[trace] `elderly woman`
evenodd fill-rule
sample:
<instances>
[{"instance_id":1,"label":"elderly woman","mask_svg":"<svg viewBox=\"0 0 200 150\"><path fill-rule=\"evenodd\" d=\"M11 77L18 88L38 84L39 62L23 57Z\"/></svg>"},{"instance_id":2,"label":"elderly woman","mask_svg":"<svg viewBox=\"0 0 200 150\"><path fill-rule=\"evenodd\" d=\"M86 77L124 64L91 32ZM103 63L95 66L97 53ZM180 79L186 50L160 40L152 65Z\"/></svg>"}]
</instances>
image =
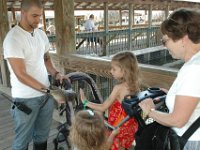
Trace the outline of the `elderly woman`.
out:
<instances>
[{"instance_id":1,"label":"elderly woman","mask_svg":"<svg viewBox=\"0 0 200 150\"><path fill-rule=\"evenodd\" d=\"M169 51L173 58L180 59L185 62L181 69L179 71L176 79L167 94L166 100L166 104L169 110L169 113L164 113L154 110L155 107L151 99L147 99L139 104L145 114L147 114L157 122L165 126L172 127L176 133L180 136L186 131L189 127L200 115L200 59L200 11L193 9L182 8L175 11L162 23L161 27L161 31L163 35L163 40L162 38L163 45L167 47ZM184 150L200 150L200 127L189 139L184 148Z\"/></svg>"}]
</instances>

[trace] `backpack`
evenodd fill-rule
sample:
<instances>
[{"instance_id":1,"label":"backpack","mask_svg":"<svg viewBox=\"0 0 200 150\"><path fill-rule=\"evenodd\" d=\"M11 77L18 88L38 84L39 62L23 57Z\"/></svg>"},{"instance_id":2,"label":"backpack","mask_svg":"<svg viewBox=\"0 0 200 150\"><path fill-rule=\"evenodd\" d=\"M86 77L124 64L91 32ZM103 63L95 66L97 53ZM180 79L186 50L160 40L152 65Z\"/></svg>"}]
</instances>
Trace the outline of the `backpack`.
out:
<instances>
[{"instance_id":1,"label":"backpack","mask_svg":"<svg viewBox=\"0 0 200 150\"><path fill-rule=\"evenodd\" d=\"M163 126L156 122L152 122L154 123L149 124L142 128L139 128L135 135L135 137L136 145L135 150L182 150L186 142L187 141L177 135L174 130L169 127Z\"/></svg>"},{"instance_id":2,"label":"backpack","mask_svg":"<svg viewBox=\"0 0 200 150\"><path fill-rule=\"evenodd\" d=\"M194 123L189 127L181 137L177 135L175 131L169 127L164 126L154 121L153 123L140 127L136 133L135 136L136 145L135 150L183 150L184 147L187 142L187 141L192 134L199 128L200 124L200 117L198 117Z\"/></svg>"}]
</instances>

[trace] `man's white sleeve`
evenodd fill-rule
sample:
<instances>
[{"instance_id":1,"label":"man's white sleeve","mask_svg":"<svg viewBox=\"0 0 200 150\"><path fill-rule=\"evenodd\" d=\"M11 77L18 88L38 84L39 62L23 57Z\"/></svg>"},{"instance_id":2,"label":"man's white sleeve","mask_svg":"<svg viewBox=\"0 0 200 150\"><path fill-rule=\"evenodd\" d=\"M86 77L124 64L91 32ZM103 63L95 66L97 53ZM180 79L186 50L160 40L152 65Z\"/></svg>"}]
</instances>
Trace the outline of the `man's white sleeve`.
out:
<instances>
[{"instance_id":1,"label":"man's white sleeve","mask_svg":"<svg viewBox=\"0 0 200 150\"><path fill-rule=\"evenodd\" d=\"M24 58L24 50L21 46L21 45L16 39L12 38L6 38L3 44L4 54L4 56L5 60L7 58Z\"/></svg>"}]
</instances>

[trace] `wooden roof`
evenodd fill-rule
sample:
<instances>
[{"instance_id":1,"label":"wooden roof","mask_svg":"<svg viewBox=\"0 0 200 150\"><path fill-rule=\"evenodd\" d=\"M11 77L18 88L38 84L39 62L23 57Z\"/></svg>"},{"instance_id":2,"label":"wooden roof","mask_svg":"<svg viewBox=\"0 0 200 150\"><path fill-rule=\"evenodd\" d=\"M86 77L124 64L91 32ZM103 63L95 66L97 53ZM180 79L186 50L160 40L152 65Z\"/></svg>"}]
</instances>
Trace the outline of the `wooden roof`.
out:
<instances>
[{"instance_id":1,"label":"wooden roof","mask_svg":"<svg viewBox=\"0 0 200 150\"><path fill-rule=\"evenodd\" d=\"M111 10L128 10L130 4L133 4L133 8L136 10L147 10L149 9L149 5L152 4L152 9L155 10L165 10L168 6L170 10L173 10L177 8L184 7L200 8L200 3L180 1L168 0L74 0L74 9L77 10L104 10L104 3L107 3L108 5L108 9ZM7 6L10 10L12 8L19 9L20 7L20 1L22 0L7 0ZM53 10L54 8L54 0L43 0L45 4L45 9L48 10Z\"/></svg>"}]
</instances>

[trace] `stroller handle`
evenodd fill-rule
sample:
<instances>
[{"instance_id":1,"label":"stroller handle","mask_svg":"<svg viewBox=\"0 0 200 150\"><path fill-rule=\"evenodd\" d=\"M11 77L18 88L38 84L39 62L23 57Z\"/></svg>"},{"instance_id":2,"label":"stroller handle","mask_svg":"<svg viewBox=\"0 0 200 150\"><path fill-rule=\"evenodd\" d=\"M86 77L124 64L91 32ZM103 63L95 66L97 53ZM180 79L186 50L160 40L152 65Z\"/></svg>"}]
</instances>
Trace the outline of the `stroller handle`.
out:
<instances>
[{"instance_id":1,"label":"stroller handle","mask_svg":"<svg viewBox=\"0 0 200 150\"><path fill-rule=\"evenodd\" d=\"M88 75L86 73L80 72L74 72L67 74L67 77L72 81L70 82L78 81L82 81L80 80L84 81L89 85L96 103L103 103L103 100L101 95L98 89L96 84L92 78Z\"/></svg>"},{"instance_id":2,"label":"stroller handle","mask_svg":"<svg viewBox=\"0 0 200 150\"><path fill-rule=\"evenodd\" d=\"M130 115L132 116L128 115L126 117L117 124L117 126L113 126L111 125L106 121L104 121L105 126L109 128L107 129L114 130L118 128L122 125L132 117L134 116ZM164 105L165 101L165 99L166 95L162 95L164 96L160 96L159 99L155 98L157 99L153 99L154 104L156 105L156 109L158 109L162 106ZM136 107L132 108L136 110L133 110L137 113L141 112L141 108L138 106ZM135 116L137 121L141 124L143 125L143 124L142 120L137 120L139 119L137 115L136 117L137 114L133 115ZM143 100L145 100L144 98Z\"/></svg>"}]
</instances>

